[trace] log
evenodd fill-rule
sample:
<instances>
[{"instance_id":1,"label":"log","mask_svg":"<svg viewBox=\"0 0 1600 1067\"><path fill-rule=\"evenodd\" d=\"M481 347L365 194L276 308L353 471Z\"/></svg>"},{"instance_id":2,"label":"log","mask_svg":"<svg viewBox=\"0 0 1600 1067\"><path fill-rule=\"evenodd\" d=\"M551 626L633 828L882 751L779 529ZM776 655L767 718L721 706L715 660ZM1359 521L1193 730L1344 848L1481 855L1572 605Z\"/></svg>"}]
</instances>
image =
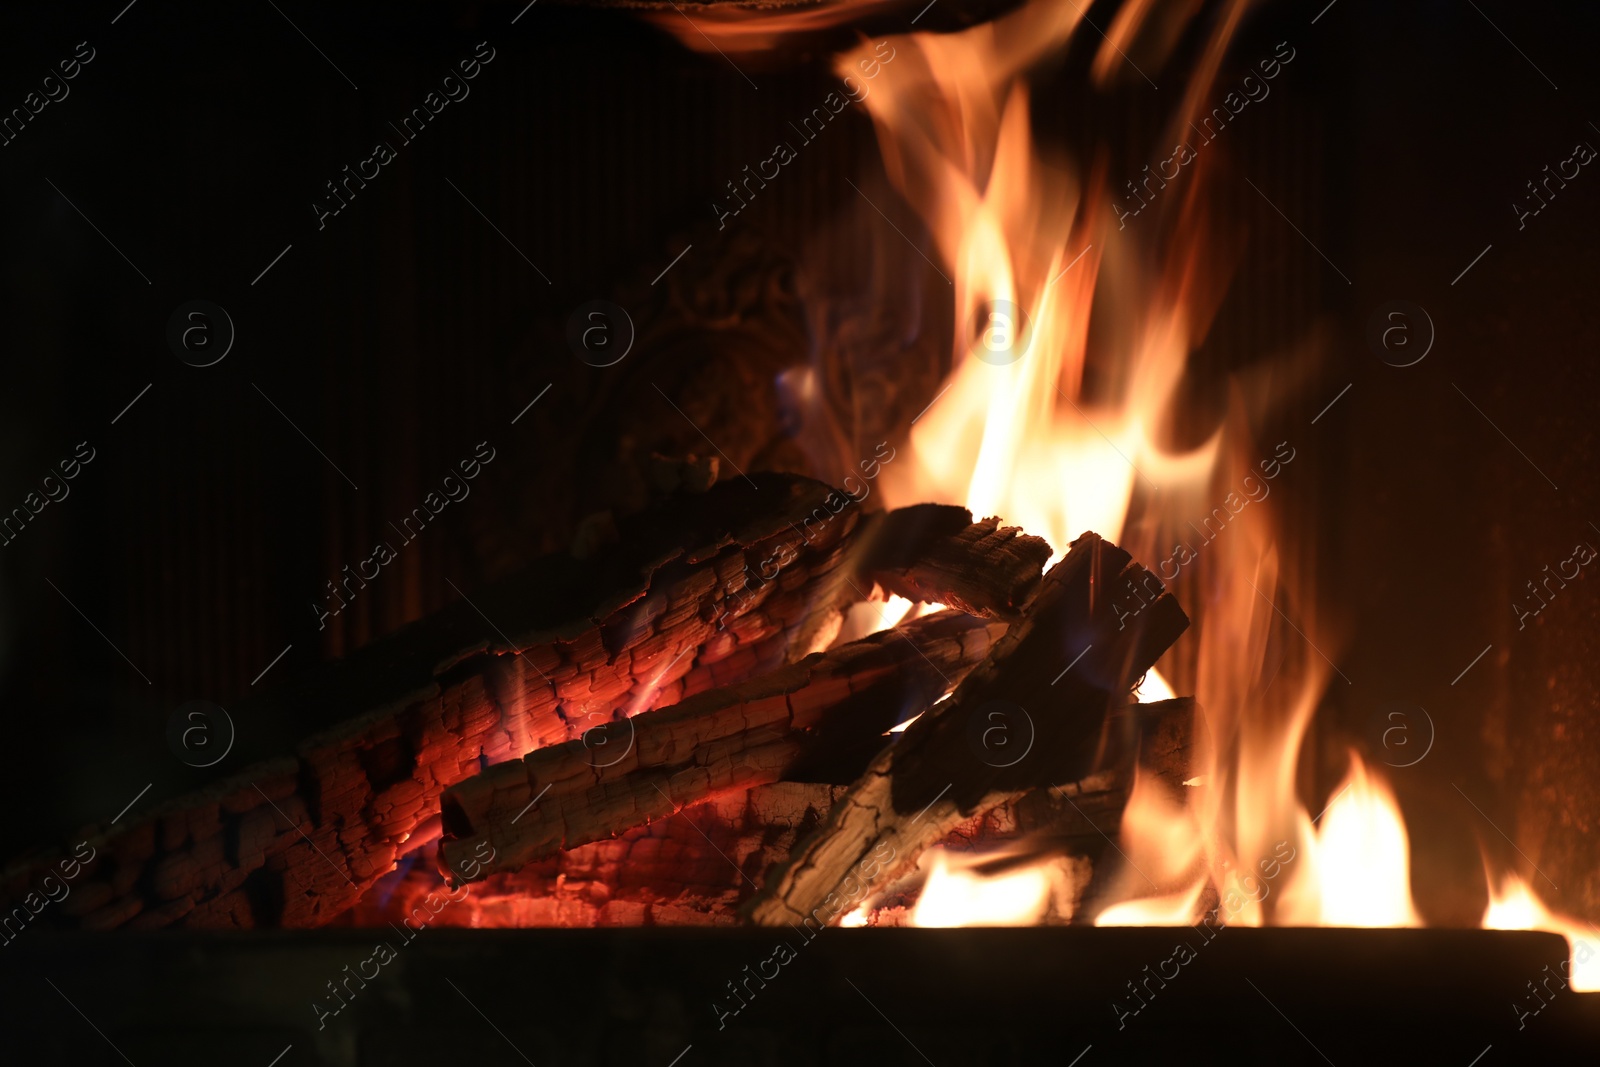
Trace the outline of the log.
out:
<instances>
[{"instance_id":1,"label":"log","mask_svg":"<svg viewBox=\"0 0 1600 1067\"><path fill-rule=\"evenodd\" d=\"M237 722L302 723L303 739L288 752L109 826L87 827L81 837L96 856L72 895L81 905L48 909L41 920L65 927L109 928L128 924L208 927L317 926L348 907L393 864L398 851L437 810L440 792L490 763L518 757L535 747L570 739L620 710L639 712L798 658L836 621L859 516L853 508L803 536L796 526L835 494L825 484L794 476L759 474L678 497L626 526L622 542L589 560L554 557L323 668L231 709ZM0 873L0 897L19 902L66 853L45 851ZM763 581L752 583L748 569L755 560L776 560Z\"/></svg>"},{"instance_id":2,"label":"log","mask_svg":"<svg viewBox=\"0 0 1600 1067\"><path fill-rule=\"evenodd\" d=\"M707 692L605 729L611 737L585 737L534 751L518 761L499 764L447 790L442 798L444 838L438 850L441 870L461 871L465 861L491 847L496 858L478 877L519 867L553 853L606 838L726 791L830 772L849 782L885 744L885 731L939 699L982 660L1006 626L950 610L910 622L737 685Z\"/></svg>"},{"instance_id":3,"label":"log","mask_svg":"<svg viewBox=\"0 0 1600 1067\"><path fill-rule=\"evenodd\" d=\"M1107 735L1113 739L1098 771L1079 780L1031 790L997 810L1009 821L1003 828L981 822L984 841L997 837L1027 843L1013 855L1033 854L1044 855L1056 850L1085 851L1117 835L1132 785L1134 764L1181 793L1192 772L1193 737L1203 729L1203 720L1196 700L1185 697L1155 702L1122 705L1109 712ZM970 832L958 835L976 839L980 834Z\"/></svg>"},{"instance_id":4,"label":"log","mask_svg":"<svg viewBox=\"0 0 1600 1067\"><path fill-rule=\"evenodd\" d=\"M339 922L368 927L419 922L462 927L585 927L615 925L731 925L765 870L786 856L796 840L824 820L848 785L785 781L725 792L602 841L579 846L474 880L447 908L437 905L451 891L436 865L418 861L426 846L400 862L399 870L379 881ZM1065 855L1094 856L1117 831L1130 780L1125 763L1078 785L1030 792L1015 804L1003 804L954 827L938 844L948 849L992 851L1003 847L1011 864ZM1188 777L1188 738L1194 714L1194 701L1182 699L1118 708L1114 714L1135 716L1140 736L1139 765L1171 782ZM902 901L891 896L885 904L914 904L915 884ZM434 907L418 912L431 896Z\"/></svg>"},{"instance_id":5,"label":"log","mask_svg":"<svg viewBox=\"0 0 1600 1067\"><path fill-rule=\"evenodd\" d=\"M997 517L974 523L967 509L927 503L873 516L862 533L863 557L858 571L887 591L915 602L939 603L978 616L1014 619L1037 591L1052 550L1047 542L1013 527L1001 527Z\"/></svg>"},{"instance_id":6,"label":"log","mask_svg":"<svg viewBox=\"0 0 1600 1067\"><path fill-rule=\"evenodd\" d=\"M993 873L1066 855L1097 859L1117 836L1134 781L1134 765L1179 790L1191 773L1192 738L1204 725L1194 698L1177 698L1163 701L1119 706L1110 712L1112 736L1136 735L1138 742L1109 751L1105 766L1080 781L1031 790L952 825L937 843L944 849L988 854L990 862L980 869ZM912 904L921 885L920 876L903 881L910 893L899 903ZM893 903L894 886L885 900L875 899L872 904Z\"/></svg>"},{"instance_id":7,"label":"log","mask_svg":"<svg viewBox=\"0 0 1600 1067\"><path fill-rule=\"evenodd\" d=\"M668 704L793 662L828 642L867 578L854 570L859 528L867 515L836 490L804 477L760 473L719 483L705 493L684 493L621 525L619 542L584 560L557 555L320 669L232 707L236 721L280 724L302 739L288 750L250 752L248 768L108 826L87 827L76 838L96 853L74 906L47 909L40 921L65 928L186 925L199 928L320 925L358 900L438 811L440 792L489 765L582 736L598 724ZM18 906L69 853L59 846L13 862L0 875L0 902ZM972 544L965 570L979 576L990 567L980 538ZM252 741L242 734L236 760Z\"/></svg>"},{"instance_id":8,"label":"log","mask_svg":"<svg viewBox=\"0 0 1600 1067\"><path fill-rule=\"evenodd\" d=\"M1108 712L1188 626L1188 619L1157 578L1120 549L1092 533L1084 533L1045 578L1031 607L948 699L925 713L877 758L830 814L828 820L770 875L746 909L751 921L764 925L835 922L870 893L872 885L895 879L913 866L919 854L961 822L1042 786L1080 780L1105 763L1109 753L1130 743L1128 726L1113 733Z\"/></svg>"},{"instance_id":9,"label":"log","mask_svg":"<svg viewBox=\"0 0 1600 1067\"><path fill-rule=\"evenodd\" d=\"M1034 789L950 830L939 844L947 850L977 853L981 861L974 871L995 876L1020 867L1067 862L1090 875L1076 884L1069 909L1057 910L1043 921L1081 921L1085 899L1093 899L1096 887L1125 863L1117 842L1134 782L1133 761L1126 758L1077 782ZM1140 736L1136 761L1141 773L1151 775L1182 795L1191 772L1191 739L1204 728L1203 716L1191 697L1115 709L1112 716L1135 715ZM924 883L918 871L873 899L874 925L894 925L894 905L914 905ZM1101 865L1107 856L1112 860L1109 869Z\"/></svg>"},{"instance_id":10,"label":"log","mask_svg":"<svg viewBox=\"0 0 1600 1067\"><path fill-rule=\"evenodd\" d=\"M583 845L462 885L456 899L432 920L435 925L485 927L647 925L730 925L738 922L737 905L752 892L753 880L789 851L797 837L813 828L847 787L817 783L780 782L724 793L605 840ZM361 926L378 926L410 917L430 893L436 901L450 891L440 871L432 863L414 862L377 884L342 921Z\"/></svg>"}]
</instances>

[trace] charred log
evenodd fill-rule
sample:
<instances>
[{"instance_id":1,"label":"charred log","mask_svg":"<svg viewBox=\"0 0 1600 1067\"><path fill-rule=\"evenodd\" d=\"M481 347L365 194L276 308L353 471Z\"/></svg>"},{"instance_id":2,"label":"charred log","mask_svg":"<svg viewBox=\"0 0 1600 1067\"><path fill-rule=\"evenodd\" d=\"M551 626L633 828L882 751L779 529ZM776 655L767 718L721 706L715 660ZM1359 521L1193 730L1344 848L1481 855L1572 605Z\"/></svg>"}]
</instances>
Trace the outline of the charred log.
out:
<instances>
[{"instance_id":1,"label":"charred log","mask_svg":"<svg viewBox=\"0 0 1600 1067\"><path fill-rule=\"evenodd\" d=\"M864 553L858 572L887 591L915 602L935 602L979 616L1014 619L1037 591L1052 549L1047 542L1013 527L1001 527L997 518L974 523L967 509L927 503L874 516L863 534Z\"/></svg>"},{"instance_id":2,"label":"charred log","mask_svg":"<svg viewBox=\"0 0 1600 1067\"><path fill-rule=\"evenodd\" d=\"M598 739L593 735L531 752L520 761L500 764L448 790L442 799L445 833L439 856L444 869L457 871L487 843L497 858L483 873L515 869L549 854L612 836L722 792L833 770L847 783L884 747L887 730L936 701L982 659L1005 627L956 612L943 612L841 647L738 685L699 694L678 704L629 719Z\"/></svg>"},{"instance_id":3,"label":"charred log","mask_svg":"<svg viewBox=\"0 0 1600 1067\"><path fill-rule=\"evenodd\" d=\"M734 924L740 904L752 895L764 872L787 856L794 844L822 822L848 787L844 785L785 781L723 793L603 840L534 860L518 870L493 872L453 893L433 864L419 861L424 848L400 863L400 869L380 880L340 922L375 928L389 923L481 927ZM1031 792L1013 804L996 806L955 826L937 843L948 849L1004 850L1009 863L1033 862L1057 856L1095 856L1116 833L1131 779L1126 763L1077 784ZM1195 706L1190 699L1118 708L1114 715L1133 717L1140 735L1139 766L1171 782L1188 775L1188 739ZM914 902L915 884L904 902Z\"/></svg>"},{"instance_id":4,"label":"charred log","mask_svg":"<svg viewBox=\"0 0 1600 1067\"><path fill-rule=\"evenodd\" d=\"M66 926L315 926L344 910L393 865L396 856L439 810L439 793L491 765L579 737L604 724L792 663L821 645L837 630L842 607L861 596L852 565L863 513L838 492L803 477L762 474L721 482L706 493L681 495L622 528L619 543L589 558L554 557L283 688L237 706L240 718L318 724L294 750L114 826L86 828L82 838L95 855L69 906L49 909L49 921ZM64 855L47 853L12 865L0 877L0 898L20 902ZM986 557L975 551L970 569L982 573Z\"/></svg>"},{"instance_id":5,"label":"charred log","mask_svg":"<svg viewBox=\"0 0 1600 1067\"><path fill-rule=\"evenodd\" d=\"M415 915L428 918L427 899L458 901L437 909L434 925L495 927L736 924L738 903L749 896L762 871L786 855L796 839L820 822L845 787L813 783L782 782L724 793L608 839L572 848L529 863L518 870L498 872L450 891L439 871L427 861L410 863L375 886L341 922L375 927Z\"/></svg>"},{"instance_id":6,"label":"charred log","mask_svg":"<svg viewBox=\"0 0 1600 1067\"><path fill-rule=\"evenodd\" d=\"M1157 579L1118 548L1086 532L1046 577L1032 606L948 699L925 714L873 763L830 814L829 819L767 881L748 909L757 924L834 922L863 898L873 883L896 878L912 867L918 854L963 821L1042 786L1080 780L1102 765L1111 749L1131 743L1129 726L1114 731L1108 711L1187 627L1187 617Z\"/></svg>"},{"instance_id":7,"label":"charred log","mask_svg":"<svg viewBox=\"0 0 1600 1067\"><path fill-rule=\"evenodd\" d=\"M464 600L298 682L235 709L241 720L302 719L328 724L292 751L115 826L87 829L83 837L94 856L67 906L49 909L50 920L69 926L314 926L346 909L393 864L397 851L438 808L439 793L484 767L575 736L620 712L639 712L798 658L838 615L840 581L860 516L850 511L802 536L796 525L832 495L828 487L804 478L760 474L675 500L631 526L619 546L592 559L550 558L513 580ZM11 866L0 879L0 895L19 901L60 857L47 855ZM774 562L761 582L749 580L756 560Z\"/></svg>"}]
</instances>

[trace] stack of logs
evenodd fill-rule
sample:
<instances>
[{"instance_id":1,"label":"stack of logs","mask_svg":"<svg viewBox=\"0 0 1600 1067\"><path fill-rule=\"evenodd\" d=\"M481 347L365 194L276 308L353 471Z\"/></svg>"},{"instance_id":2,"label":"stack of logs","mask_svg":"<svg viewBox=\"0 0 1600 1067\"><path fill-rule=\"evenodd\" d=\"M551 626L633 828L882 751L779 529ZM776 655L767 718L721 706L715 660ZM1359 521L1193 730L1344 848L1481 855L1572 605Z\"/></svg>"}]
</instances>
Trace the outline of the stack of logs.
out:
<instances>
[{"instance_id":1,"label":"stack of logs","mask_svg":"<svg viewBox=\"0 0 1600 1067\"><path fill-rule=\"evenodd\" d=\"M1092 532L1079 538L1026 602L1001 612L962 601L965 611L943 610L763 676L636 717L598 745L585 738L541 749L445 790L438 868L452 884L489 880L475 907L462 910L463 922L581 885L559 902L568 922L733 921L734 908L754 923L827 925L874 898L884 899L930 845L951 840L992 848L1011 837L1048 838L1064 850L1113 829L1126 795L1129 768L1138 757L1177 786L1186 768L1192 701L1127 705L1129 689L1187 626L1187 618L1154 576ZM649 898L669 878L693 868L701 880L671 900ZM705 849L674 833L676 820L704 839ZM399 900L406 907L428 883L419 877ZM906 583L898 589L929 601L929 590ZM593 873L608 862L623 882ZM898 739L887 731L914 716ZM1037 540L1012 533L1017 546Z\"/></svg>"},{"instance_id":2,"label":"stack of logs","mask_svg":"<svg viewBox=\"0 0 1600 1067\"><path fill-rule=\"evenodd\" d=\"M1046 542L956 508L927 505L868 515L844 494L802 477L759 474L678 498L621 531L617 544L590 560L557 559L416 624L237 714L238 719L301 702L356 713L284 754L114 826L90 827L82 835L93 851L67 900L45 910L37 886L66 853L41 853L0 873L0 893L17 921L81 927L293 927L395 920L443 886L474 882L467 903L436 910L435 923L477 925L838 922L848 910L916 873L916 860L931 844L1017 841L1082 852L1115 832L1135 759L1177 784L1185 777L1192 703L1129 704L1131 688L1188 624L1156 578L1096 534L1084 534L1046 575ZM876 589L946 608L858 640L835 645L846 610Z\"/></svg>"}]
</instances>

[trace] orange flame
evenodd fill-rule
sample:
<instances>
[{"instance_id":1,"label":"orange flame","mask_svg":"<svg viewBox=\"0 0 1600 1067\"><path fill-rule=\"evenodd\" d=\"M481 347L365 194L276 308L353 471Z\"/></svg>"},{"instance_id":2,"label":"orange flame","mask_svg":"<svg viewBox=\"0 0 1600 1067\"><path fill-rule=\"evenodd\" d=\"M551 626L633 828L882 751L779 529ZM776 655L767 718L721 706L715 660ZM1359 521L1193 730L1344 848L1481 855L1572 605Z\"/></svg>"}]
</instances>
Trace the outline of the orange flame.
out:
<instances>
[{"instance_id":1,"label":"orange flame","mask_svg":"<svg viewBox=\"0 0 1600 1067\"><path fill-rule=\"evenodd\" d=\"M1199 446L1177 455L1162 447L1187 359L1221 293L1207 258L1200 174L1192 175L1165 258L1156 270L1118 248L1102 177L1044 161L1032 141L1024 71L1066 42L1081 20L1081 5L1036 4L960 33L892 39L898 58L863 104L874 119L889 179L927 223L956 300L955 343L950 380L913 427L908 454L883 480L887 503L962 502L978 515L998 514L1050 539L1057 557L1086 528L1120 539L1131 515L1140 516L1135 536L1159 552L1188 515L1217 516L1192 579L1205 600L1195 689L1218 730L1185 797L1173 796L1152 776L1137 776L1121 829L1128 862L1100 924L1189 923L1211 887L1231 923L1278 921L1350 925L1416 924L1409 890L1405 830L1392 796L1357 759L1320 832L1296 797L1298 751L1329 674L1304 646L1285 661L1275 692L1261 684L1270 641L1283 639L1279 598L1300 600L1263 520L1220 529L1248 503L1266 498L1261 485L1294 459L1288 441L1263 460L1250 456L1243 401L1236 401L1226 424ZM1089 322L1097 291L1136 326L1125 340L1124 356L1086 388ZM1199 109L1246 4L1233 0L1201 60L1201 72L1185 97L1185 115ZM938 867L927 886L945 923L957 899L978 919L988 914L978 895L959 896L953 875ZM1130 41L1147 5L1131 5L1116 34ZM1320 636L1313 619L1294 627L1312 648ZM836 61L842 74L866 56L866 45ZM1164 578L1194 561L1173 552ZM1267 887L1257 866L1269 865L1278 881ZM1171 690L1154 674L1150 693ZM1213 493L1227 508L1204 509Z\"/></svg>"},{"instance_id":2,"label":"orange flame","mask_svg":"<svg viewBox=\"0 0 1600 1067\"><path fill-rule=\"evenodd\" d=\"M1482 922L1484 929L1509 930L1540 930L1563 934L1569 943L1569 969L1565 976L1573 990L1581 992L1600 992L1600 933L1593 926L1553 912L1543 905L1526 882L1510 873L1495 886L1491 875L1491 900Z\"/></svg>"},{"instance_id":3,"label":"orange flame","mask_svg":"<svg viewBox=\"0 0 1600 1067\"><path fill-rule=\"evenodd\" d=\"M970 869L983 859L936 848L930 850L928 877L910 917L910 925L928 927L953 927L977 925L998 926L1032 925L1045 915L1052 897L1051 872L1043 863L988 876Z\"/></svg>"},{"instance_id":4,"label":"orange flame","mask_svg":"<svg viewBox=\"0 0 1600 1067\"><path fill-rule=\"evenodd\" d=\"M1146 773L1138 772L1122 817L1122 839L1127 863L1110 894L1127 899L1100 912L1094 923L1101 926L1185 925L1197 918L1205 885L1204 855L1196 821L1182 798L1171 794L1170 788Z\"/></svg>"},{"instance_id":5,"label":"orange flame","mask_svg":"<svg viewBox=\"0 0 1600 1067\"><path fill-rule=\"evenodd\" d=\"M1276 918L1284 924L1372 927L1421 926L1409 891L1409 847L1406 829L1393 795L1385 784L1370 775L1362 761L1352 751L1350 772L1319 818L1314 838L1309 818L1301 829L1307 855L1284 889Z\"/></svg>"},{"instance_id":6,"label":"orange flame","mask_svg":"<svg viewBox=\"0 0 1600 1067\"><path fill-rule=\"evenodd\" d=\"M1108 227L1097 182L1087 190L1066 167L1045 165L1034 150L1023 71L1066 41L1081 17L1081 5L1033 4L995 22L950 35L919 34L890 41L899 58L880 72L876 90L862 102L874 119L890 179L927 221L955 291L956 341L951 380L912 428L910 458L885 474L888 502L960 501L978 515L997 514L1049 539L1059 558L1075 535L1090 528L1112 538L1119 536L1138 474L1160 478L1173 488L1201 483L1214 462L1216 440L1185 456L1169 456L1151 440L1182 374L1189 340L1182 302L1165 302L1135 346L1130 367L1113 384L1113 397L1091 401L1082 390L1089 315ZM844 74L869 57L866 46L839 58L835 69Z\"/></svg>"}]
</instances>

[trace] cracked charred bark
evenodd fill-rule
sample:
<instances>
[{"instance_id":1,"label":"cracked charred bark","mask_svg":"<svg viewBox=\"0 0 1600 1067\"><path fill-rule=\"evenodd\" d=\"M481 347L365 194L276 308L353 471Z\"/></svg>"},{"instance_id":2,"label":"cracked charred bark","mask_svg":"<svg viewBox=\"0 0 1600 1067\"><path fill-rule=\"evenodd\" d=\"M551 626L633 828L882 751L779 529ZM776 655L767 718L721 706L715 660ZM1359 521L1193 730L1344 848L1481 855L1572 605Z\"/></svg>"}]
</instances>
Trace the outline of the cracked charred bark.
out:
<instances>
[{"instance_id":1,"label":"cracked charred bark","mask_svg":"<svg viewBox=\"0 0 1600 1067\"><path fill-rule=\"evenodd\" d=\"M448 790L443 797L444 834L439 857L444 870L458 871L487 844L496 856L479 877L617 834L725 791L826 772L830 767L847 782L883 747L888 729L936 701L984 657L1006 626L949 610L917 620L739 684L693 696L679 704L637 716L602 746L587 737L534 751L520 761L501 764Z\"/></svg>"},{"instance_id":2,"label":"cracked charred bark","mask_svg":"<svg viewBox=\"0 0 1600 1067\"><path fill-rule=\"evenodd\" d=\"M1100 536L1085 532L1046 577L1032 605L948 699L925 714L875 760L830 813L828 820L773 873L748 907L749 918L760 925L836 921L879 886L907 872L921 852L961 822L1046 785L1078 781L1103 764L1113 749L1132 740L1112 732L1109 710L1187 627L1188 619L1157 578Z\"/></svg>"},{"instance_id":3,"label":"cracked charred bark","mask_svg":"<svg viewBox=\"0 0 1600 1067\"><path fill-rule=\"evenodd\" d=\"M0 874L0 899L50 925L81 928L316 926L345 910L393 865L399 851L438 820L440 792L493 764L575 738L618 715L647 710L793 662L824 641L870 576L853 555L865 515L837 490L797 476L758 474L678 497L624 525L619 543L591 558L548 557L523 574L459 602L353 654L232 709L239 722L300 718L320 725L291 751L110 826L85 827L80 837L96 850L65 901L42 912L28 909L41 878L66 856L59 849L20 859ZM993 599L999 606L1026 575L1011 566ZM929 549L948 553L953 521L946 516ZM987 566L974 539L973 569Z\"/></svg>"}]
</instances>

